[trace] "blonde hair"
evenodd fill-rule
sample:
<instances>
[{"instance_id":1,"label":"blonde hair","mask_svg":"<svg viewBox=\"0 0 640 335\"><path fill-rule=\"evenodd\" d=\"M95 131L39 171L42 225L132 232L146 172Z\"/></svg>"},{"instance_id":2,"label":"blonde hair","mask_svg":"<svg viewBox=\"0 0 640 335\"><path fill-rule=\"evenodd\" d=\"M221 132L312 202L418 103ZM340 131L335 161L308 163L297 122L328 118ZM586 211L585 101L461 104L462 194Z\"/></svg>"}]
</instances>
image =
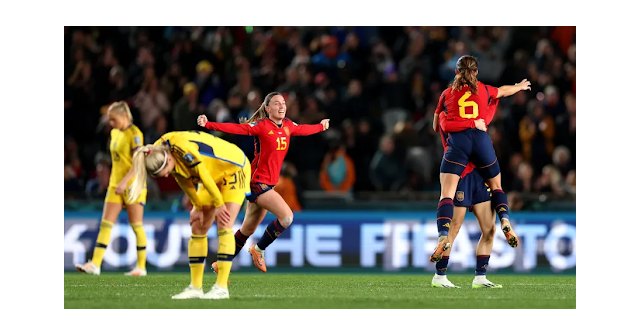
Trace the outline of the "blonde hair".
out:
<instances>
[{"instance_id":1,"label":"blonde hair","mask_svg":"<svg viewBox=\"0 0 640 335\"><path fill-rule=\"evenodd\" d=\"M259 107L249 119L243 118L239 119L241 123L249 123L259 121L263 119L268 118L268 114L266 110L266 107L270 102L273 97L277 95L282 95L281 93L277 92L272 92L268 94L267 95L264 100L260 107Z\"/></svg>"},{"instance_id":2,"label":"blonde hair","mask_svg":"<svg viewBox=\"0 0 640 335\"><path fill-rule=\"evenodd\" d=\"M146 182L147 173L156 174L166 167L168 161L168 157L171 153L168 147L163 145L159 146L148 144L137 149L133 155L132 160L132 167L134 170L133 181L130 187L128 199L130 202L134 201L139 197Z\"/></svg>"},{"instance_id":3,"label":"blonde hair","mask_svg":"<svg viewBox=\"0 0 640 335\"><path fill-rule=\"evenodd\" d=\"M468 86L474 95L477 91L477 81L478 63L476 58L469 55L465 55L460 57L456 63L456 74L452 86L452 90L460 90L464 85Z\"/></svg>"},{"instance_id":4,"label":"blonde hair","mask_svg":"<svg viewBox=\"0 0 640 335\"><path fill-rule=\"evenodd\" d=\"M115 112L121 115L125 115L128 119L130 124L134 121L133 120L132 114L128 105L125 101L118 101L113 103L108 107L107 111L108 113Z\"/></svg>"}]
</instances>

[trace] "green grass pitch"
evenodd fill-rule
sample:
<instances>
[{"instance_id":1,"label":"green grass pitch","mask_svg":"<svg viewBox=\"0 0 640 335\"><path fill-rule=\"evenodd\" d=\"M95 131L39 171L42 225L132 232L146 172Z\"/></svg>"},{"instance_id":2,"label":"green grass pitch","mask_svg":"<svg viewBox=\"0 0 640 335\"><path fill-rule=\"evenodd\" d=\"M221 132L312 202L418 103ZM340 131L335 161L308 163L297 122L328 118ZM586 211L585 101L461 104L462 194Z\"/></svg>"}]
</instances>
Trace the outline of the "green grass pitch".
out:
<instances>
[{"instance_id":1,"label":"green grass pitch","mask_svg":"<svg viewBox=\"0 0 640 335\"><path fill-rule=\"evenodd\" d=\"M364 274L352 273L328 274L310 273L306 274L270 273L232 273L230 288L231 299L223 301L205 300L188 300L175 301L170 298L189 284L189 273L151 273L146 277L136 278L126 277L119 272L93 276L77 273L64 273L64 305L66 309L92 309L96 308L117 309L266 309L402 309L406 308L417 309L576 309L576 275L489 274L488 279L505 287L501 289L471 289L472 274L448 274L449 280L462 287L458 289L431 288L430 283L432 274ZM215 276L208 271L205 275L205 293L214 284Z\"/></svg>"}]
</instances>

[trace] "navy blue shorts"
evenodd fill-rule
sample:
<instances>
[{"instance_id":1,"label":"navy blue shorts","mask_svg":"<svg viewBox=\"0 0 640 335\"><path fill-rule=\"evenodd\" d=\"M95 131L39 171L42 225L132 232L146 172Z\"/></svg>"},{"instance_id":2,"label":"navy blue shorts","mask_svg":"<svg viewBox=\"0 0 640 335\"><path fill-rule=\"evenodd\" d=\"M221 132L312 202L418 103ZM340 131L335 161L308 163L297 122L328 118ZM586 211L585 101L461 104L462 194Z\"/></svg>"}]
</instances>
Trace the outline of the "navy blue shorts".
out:
<instances>
[{"instance_id":1,"label":"navy blue shorts","mask_svg":"<svg viewBox=\"0 0 640 335\"><path fill-rule=\"evenodd\" d=\"M269 185L262 183L257 183L251 182L250 185L251 195L247 196L247 200L250 202L255 203L258 196L272 189L273 189L274 185Z\"/></svg>"},{"instance_id":2,"label":"navy blue shorts","mask_svg":"<svg viewBox=\"0 0 640 335\"><path fill-rule=\"evenodd\" d=\"M454 198L454 206L459 207L470 207L476 204L488 201L490 201L490 189L485 183L483 178L478 171L474 169L472 172L461 179L458 184Z\"/></svg>"},{"instance_id":3,"label":"navy blue shorts","mask_svg":"<svg viewBox=\"0 0 640 335\"><path fill-rule=\"evenodd\" d=\"M468 129L463 131L447 134L447 149L442 160L440 170L441 173L451 173L460 176L468 162L473 162L484 179L489 179L494 177L500 173L500 169L492 142L488 133L477 129Z\"/></svg>"}]
</instances>

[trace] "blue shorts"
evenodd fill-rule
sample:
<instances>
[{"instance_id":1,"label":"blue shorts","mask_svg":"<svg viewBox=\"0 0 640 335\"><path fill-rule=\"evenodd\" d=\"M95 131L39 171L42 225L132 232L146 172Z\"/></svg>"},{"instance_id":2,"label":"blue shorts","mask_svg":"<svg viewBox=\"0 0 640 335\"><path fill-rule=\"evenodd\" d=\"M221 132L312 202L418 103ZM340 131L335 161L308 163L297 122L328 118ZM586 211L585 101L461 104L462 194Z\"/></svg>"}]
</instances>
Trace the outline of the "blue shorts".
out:
<instances>
[{"instance_id":1,"label":"blue shorts","mask_svg":"<svg viewBox=\"0 0 640 335\"><path fill-rule=\"evenodd\" d=\"M468 162L473 162L484 179L489 179L494 177L500 173L500 169L491 139L488 133L477 129L468 129L463 131L447 134L447 149L442 160L440 170L441 173L450 173L460 176Z\"/></svg>"},{"instance_id":2,"label":"blue shorts","mask_svg":"<svg viewBox=\"0 0 640 335\"><path fill-rule=\"evenodd\" d=\"M492 200L490 199L490 190L483 178L478 171L474 169L472 172L461 179L458 184L454 198L454 206L459 207L470 207L476 204Z\"/></svg>"},{"instance_id":3,"label":"blue shorts","mask_svg":"<svg viewBox=\"0 0 640 335\"><path fill-rule=\"evenodd\" d=\"M269 185L262 183L256 183L252 182L251 181L250 186L251 194L246 197L249 202L255 203L258 196L272 189L273 189L274 185Z\"/></svg>"}]
</instances>

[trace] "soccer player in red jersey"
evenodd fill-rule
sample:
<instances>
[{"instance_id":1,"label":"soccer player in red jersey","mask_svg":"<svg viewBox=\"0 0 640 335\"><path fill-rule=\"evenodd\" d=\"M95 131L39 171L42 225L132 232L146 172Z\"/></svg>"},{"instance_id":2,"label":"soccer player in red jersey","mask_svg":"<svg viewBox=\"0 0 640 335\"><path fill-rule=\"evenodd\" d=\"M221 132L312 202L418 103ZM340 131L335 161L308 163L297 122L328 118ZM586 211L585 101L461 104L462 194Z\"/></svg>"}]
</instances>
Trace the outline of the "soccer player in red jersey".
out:
<instances>
[{"instance_id":1,"label":"soccer player in red jersey","mask_svg":"<svg viewBox=\"0 0 640 335\"><path fill-rule=\"evenodd\" d=\"M498 88L487 85L477 80L478 68L477 58L467 55L459 58L456 64L455 78L451 86L443 91L437 105L435 114L443 114L446 122L461 123L466 125L463 131L449 131L447 138L447 149L441 162L440 173L441 193L437 211L437 221L439 237L438 244L430 259L433 262L437 262L451 245L448 237L449 229L453 215L453 197L459 182L461 174L470 161L476 165L479 172L490 187L492 206L500 218L503 230L510 230L509 213L506 194L502 191L500 169L492 142L486 131L486 122L489 100L510 96L522 90L530 90L530 82L524 78L519 84L502 86ZM509 243L517 243L513 239Z\"/></svg>"},{"instance_id":2,"label":"soccer player in red jersey","mask_svg":"<svg viewBox=\"0 0 640 335\"><path fill-rule=\"evenodd\" d=\"M502 288L501 284L495 284L486 278L486 274L493 243L496 216L491 207L491 199L490 192L482 177L472 163L468 163L461 175L461 178L457 186L452 220L449 232L449 241L453 244L463 222L468 208L472 210L478 221L481 231L481 235L476 248L476 263L475 276L472 282L472 288ZM436 272L432 280L432 287L451 288L459 288L449 281L446 275L451 248L450 247L436 263ZM434 131L440 131L440 136L445 152L447 148L447 132L464 130L466 126L464 122L446 122L446 118L439 118L437 113L434 117ZM491 99L485 124L489 125L495 114L499 99ZM517 246L517 237L514 231L505 232L506 240L515 239L516 243L512 247Z\"/></svg>"},{"instance_id":3,"label":"soccer player in red jersey","mask_svg":"<svg viewBox=\"0 0 640 335\"><path fill-rule=\"evenodd\" d=\"M241 228L235 233L236 247L234 257L241 250L249 236L253 234L268 211L275 215L276 219L268 225L258 243L251 246L249 250L255 266L263 272L267 272L264 257L264 251L293 221L293 212L283 199L273 188L277 184L283 162L288 150L291 136L303 136L315 134L329 129L329 119L323 119L320 123L312 125L300 125L286 118L286 104L283 95L277 92L271 92L265 98L260 108L247 120L242 124L208 122L206 115L200 115L197 120L197 124L208 129L234 134L255 136L255 155L251 165L252 169L250 186L251 190L251 195L247 197L249 201ZM216 262L212 266L216 271Z\"/></svg>"}]
</instances>

